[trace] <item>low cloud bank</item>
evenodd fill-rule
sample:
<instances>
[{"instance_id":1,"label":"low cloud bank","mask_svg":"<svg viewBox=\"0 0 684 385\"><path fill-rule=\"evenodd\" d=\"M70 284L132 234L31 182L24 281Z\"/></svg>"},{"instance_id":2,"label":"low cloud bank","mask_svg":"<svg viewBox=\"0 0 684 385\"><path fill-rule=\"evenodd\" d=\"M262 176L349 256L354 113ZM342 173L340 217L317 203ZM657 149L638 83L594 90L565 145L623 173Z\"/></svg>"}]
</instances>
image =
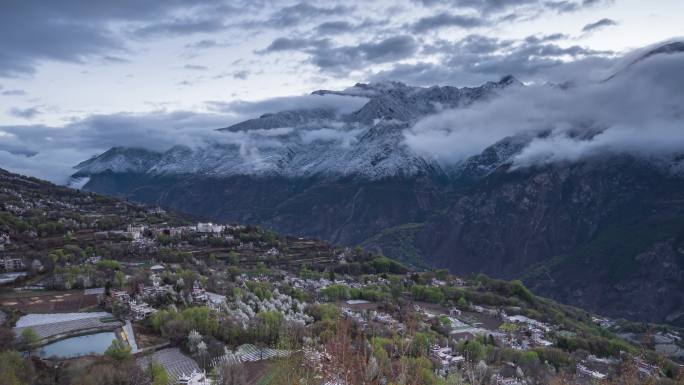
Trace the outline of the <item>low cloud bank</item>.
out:
<instances>
[{"instance_id":1,"label":"low cloud bank","mask_svg":"<svg viewBox=\"0 0 684 385\"><path fill-rule=\"evenodd\" d=\"M255 117L268 112L272 113L281 111L319 108L336 110L338 113L345 114L355 111L362 107L368 100L367 98L351 96L347 96L331 94L326 94L322 95L309 95L297 96L277 97L255 102L240 101L232 102L206 102L211 110L219 112L235 114L245 117L245 119Z\"/></svg>"},{"instance_id":2,"label":"low cloud bank","mask_svg":"<svg viewBox=\"0 0 684 385\"><path fill-rule=\"evenodd\" d=\"M335 95L305 95L300 96L275 98L251 102L240 101L231 103L207 102L209 112L173 111L157 111L146 113L122 113L106 115L92 115L60 127L35 125L0 126L0 167L16 172L49 180L58 183L66 183L70 175L74 173L73 166L113 147L131 147L163 152L176 145L196 147L214 143L236 144L247 162L258 157L260 148L276 147L282 144L281 138L292 133L292 128L236 133L215 131L216 129L264 114L286 110L321 108L333 109L340 113L348 113L357 109L367 102L366 98ZM302 140L310 143L317 140L330 141L339 141L341 145L347 145L354 140L355 133L331 127L318 130L302 132Z\"/></svg>"},{"instance_id":3,"label":"low cloud bank","mask_svg":"<svg viewBox=\"0 0 684 385\"><path fill-rule=\"evenodd\" d=\"M514 167L578 160L592 155L627 153L647 157L663 158L682 153L684 146L684 51L673 48L644 56L645 51L627 55L614 76L602 81L577 82L574 86L535 85L504 90L499 97L464 108L442 111L419 121L404 132L404 143L416 152L447 166L456 165L506 137L521 136L532 138L512 160ZM245 162L259 163L270 150L294 142L304 146L325 143L347 149L355 144L364 129L339 122L314 122L310 124L251 131L215 131L220 128L270 112L301 109L332 108L343 114L357 110L368 101L364 98L328 94L275 98L254 102L207 102L207 112L173 111L158 111L142 114L123 113L107 115L93 115L59 127L40 125L0 126L0 167L60 183L66 182L76 164L116 146L143 148L161 152L178 145L198 147L219 143L239 146L239 153ZM572 70L573 62L566 65Z\"/></svg>"},{"instance_id":4,"label":"low cloud bank","mask_svg":"<svg viewBox=\"0 0 684 385\"><path fill-rule=\"evenodd\" d=\"M535 138L513 159L514 168L563 161L575 161L591 155L626 153L648 157L667 157L684 152L684 74L681 70L684 60L684 52L655 55L643 61L630 62L615 76L605 81L568 88L548 85L532 86L509 90L493 100L464 109L449 110L423 119L405 132L405 143L419 153L432 157L444 165L455 165L504 138L517 135L531 135Z\"/></svg>"}]
</instances>

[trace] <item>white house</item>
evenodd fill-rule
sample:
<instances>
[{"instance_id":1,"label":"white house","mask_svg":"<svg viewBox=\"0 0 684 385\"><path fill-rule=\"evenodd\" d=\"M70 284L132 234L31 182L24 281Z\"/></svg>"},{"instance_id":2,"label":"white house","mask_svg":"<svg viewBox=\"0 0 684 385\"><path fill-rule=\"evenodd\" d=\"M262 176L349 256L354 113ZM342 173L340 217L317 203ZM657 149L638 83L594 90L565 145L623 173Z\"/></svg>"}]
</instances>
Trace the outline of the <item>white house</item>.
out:
<instances>
[{"instance_id":1,"label":"white house","mask_svg":"<svg viewBox=\"0 0 684 385\"><path fill-rule=\"evenodd\" d=\"M131 312L135 320L142 320L151 314L155 313L156 309L153 308L148 304L144 302L138 302L132 299L128 304Z\"/></svg>"},{"instance_id":2,"label":"white house","mask_svg":"<svg viewBox=\"0 0 684 385\"><path fill-rule=\"evenodd\" d=\"M217 234L221 233L224 229L224 225L214 224L210 222L208 223L198 223L196 227L196 231L200 233L210 233Z\"/></svg>"},{"instance_id":3,"label":"white house","mask_svg":"<svg viewBox=\"0 0 684 385\"><path fill-rule=\"evenodd\" d=\"M0 260L0 266L3 270L8 272L24 270L25 266L22 259L20 258L11 258L7 257L2 260Z\"/></svg>"},{"instance_id":4,"label":"white house","mask_svg":"<svg viewBox=\"0 0 684 385\"><path fill-rule=\"evenodd\" d=\"M222 306L221 305L227 302L227 297L216 293L209 292L205 292L206 298L207 298L209 307L213 309L218 309Z\"/></svg>"},{"instance_id":5,"label":"white house","mask_svg":"<svg viewBox=\"0 0 684 385\"><path fill-rule=\"evenodd\" d=\"M180 375L177 383L180 385L210 385L213 383L212 380L207 377L204 373L193 371L192 373Z\"/></svg>"}]
</instances>

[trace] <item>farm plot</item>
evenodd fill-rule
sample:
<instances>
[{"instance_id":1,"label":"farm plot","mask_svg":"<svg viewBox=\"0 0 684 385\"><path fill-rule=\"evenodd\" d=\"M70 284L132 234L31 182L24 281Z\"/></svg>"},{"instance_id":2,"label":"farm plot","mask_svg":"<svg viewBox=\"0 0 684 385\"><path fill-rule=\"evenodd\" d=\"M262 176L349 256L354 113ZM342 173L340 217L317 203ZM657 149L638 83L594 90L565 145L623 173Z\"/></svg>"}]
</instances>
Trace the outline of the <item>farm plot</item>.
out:
<instances>
[{"instance_id":1,"label":"farm plot","mask_svg":"<svg viewBox=\"0 0 684 385\"><path fill-rule=\"evenodd\" d=\"M71 291L69 292L53 292L9 293L0 297L0 305L20 310L24 312L31 313L72 312L95 307L98 302L98 296L93 294L87 295L82 291Z\"/></svg>"},{"instance_id":2,"label":"farm plot","mask_svg":"<svg viewBox=\"0 0 684 385\"><path fill-rule=\"evenodd\" d=\"M93 313L74 313L52 314L30 314L19 319L14 329L15 334L20 335L23 330L30 328L34 330L41 339L48 339L54 337L72 333L96 330L115 329L123 324L117 321L111 322L107 322L103 320L111 317L111 314L104 312L95 312Z\"/></svg>"}]
</instances>

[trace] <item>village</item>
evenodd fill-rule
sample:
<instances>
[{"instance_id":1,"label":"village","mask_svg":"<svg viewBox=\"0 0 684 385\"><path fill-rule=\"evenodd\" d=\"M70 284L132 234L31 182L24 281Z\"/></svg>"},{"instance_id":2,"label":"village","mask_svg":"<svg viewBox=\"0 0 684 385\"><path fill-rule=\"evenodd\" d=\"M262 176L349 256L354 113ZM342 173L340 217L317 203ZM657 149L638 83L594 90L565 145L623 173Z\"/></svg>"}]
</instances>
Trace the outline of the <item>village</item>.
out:
<instances>
[{"instance_id":1,"label":"village","mask_svg":"<svg viewBox=\"0 0 684 385\"><path fill-rule=\"evenodd\" d=\"M679 371L683 350L680 330L657 326L649 327L601 317L533 295L520 281L507 282L483 276L458 277L445 270L417 270L358 247L337 247L321 241L281 235L255 226L193 222L156 207L146 207L84 193L39 192L16 180L17 185L0 189L5 196L0 214L0 326L12 338L0 349L16 349L29 358L36 383L51 383L49 378L90 378L93 383L105 381L92 373L118 373L125 376L141 376L156 384L277 384L295 375L305 384L383 384L401 379L405 384L545 384L560 378L575 384L611 383L625 375L627 366L640 382L657 381L664 384Z\"/></svg>"}]
</instances>

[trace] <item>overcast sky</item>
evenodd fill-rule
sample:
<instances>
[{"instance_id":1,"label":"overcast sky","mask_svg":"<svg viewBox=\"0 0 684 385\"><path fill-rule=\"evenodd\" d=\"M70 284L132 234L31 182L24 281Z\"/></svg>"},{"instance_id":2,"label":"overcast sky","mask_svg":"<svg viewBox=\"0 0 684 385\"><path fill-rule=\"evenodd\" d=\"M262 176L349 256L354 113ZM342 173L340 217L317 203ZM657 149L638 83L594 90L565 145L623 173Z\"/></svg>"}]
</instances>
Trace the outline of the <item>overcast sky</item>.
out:
<instances>
[{"instance_id":1,"label":"overcast sky","mask_svg":"<svg viewBox=\"0 0 684 385\"><path fill-rule=\"evenodd\" d=\"M681 0L481 0L323 1L312 2L245 0L134 0L112 1L68 0L2 0L0 15L0 131L0 166L26 172L10 156L35 155L35 142L44 148L54 141L66 166L118 143L123 136L101 134L121 130L130 136L142 135L153 126L183 127L200 130L222 127L262 112L288 99L255 103L270 98L305 94L317 89L340 89L358 82L396 80L415 85L476 85L510 74L525 82L564 81L605 75L601 70L610 67L613 59L630 50L681 36L684 4ZM92 142L75 152L68 149L83 143L55 140L55 136L83 136L91 130L98 131Z\"/></svg>"}]
</instances>

